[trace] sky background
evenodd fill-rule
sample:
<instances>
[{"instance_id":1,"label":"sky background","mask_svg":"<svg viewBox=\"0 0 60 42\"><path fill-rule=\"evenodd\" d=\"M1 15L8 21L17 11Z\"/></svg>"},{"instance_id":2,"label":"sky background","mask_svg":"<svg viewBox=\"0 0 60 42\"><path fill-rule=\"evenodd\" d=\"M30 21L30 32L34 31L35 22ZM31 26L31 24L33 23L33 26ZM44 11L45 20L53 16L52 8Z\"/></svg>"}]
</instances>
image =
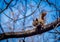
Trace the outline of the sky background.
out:
<instances>
[{"instance_id":1,"label":"sky background","mask_svg":"<svg viewBox=\"0 0 60 42\"><path fill-rule=\"evenodd\" d=\"M9 7L8 7L9 8L4 11L4 12L0 13L0 23L2 25L2 28L3 28L4 32L20 32L24 30L32 30L34 28L33 25L32 25L33 19L39 18L40 14L42 13L42 11L47 12L47 15L46 15L46 23L45 24L48 24L52 22L57 19L57 17L59 17L60 14L59 11L56 11L56 10L60 10L60 0L48 0L49 2L53 4L49 4L46 0L42 0L41 2L40 0L13 0L12 3L9 5ZM40 35L35 35L35 36L27 37L25 38L25 42L60 42L60 40L57 39L60 38L60 34L57 33L57 34L54 34L54 33L49 33L49 32L55 32L56 30L60 32L60 27L57 27L57 29L54 29ZM0 0L0 11L4 10L6 8L7 4L5 4L10 2L10 0L5 0L5 2L4 2L4 0ZM5 40L0 41L0 42L7 42L7 40L8 40L8 42L19 42L20 41L22 42L22 41L24 38L10 38L10 39L5 39ZM39 8L36 7L37 7L40 1L40 5L39 5ZM0 28L0 33L3 33ZM31 26L31 27L28 27L28 26ZM32 12L34 12L33 14ZM24 17L26 17L25 19ZM7 2L5 3L5 2ZM36 11L35 10L36 10ZM35 11L35 12L34 11ZM1 28L1 27L0 27Z\"/></svg>"}]
</instances>

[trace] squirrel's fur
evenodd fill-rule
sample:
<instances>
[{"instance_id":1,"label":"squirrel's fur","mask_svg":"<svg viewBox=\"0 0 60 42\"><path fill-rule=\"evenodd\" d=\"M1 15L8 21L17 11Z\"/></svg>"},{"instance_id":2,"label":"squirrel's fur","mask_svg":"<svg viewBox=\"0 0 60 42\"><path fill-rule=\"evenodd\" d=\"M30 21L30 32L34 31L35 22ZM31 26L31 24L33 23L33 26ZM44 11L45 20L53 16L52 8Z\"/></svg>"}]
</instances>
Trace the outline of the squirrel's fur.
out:
<instances>
[{"instance_id":1,"label":"squirrel's fur","mask_svg":"<svg viewBox=\"0 0 60 42\"><path fill-rule=\"evenodd\" d=\"M43 12L38 19L37 17L36 20L33 20L33 26L37 26L39 24L44 25L45 23L45 17L47 13L45 12Z\"/></svg>"}]
</instances>

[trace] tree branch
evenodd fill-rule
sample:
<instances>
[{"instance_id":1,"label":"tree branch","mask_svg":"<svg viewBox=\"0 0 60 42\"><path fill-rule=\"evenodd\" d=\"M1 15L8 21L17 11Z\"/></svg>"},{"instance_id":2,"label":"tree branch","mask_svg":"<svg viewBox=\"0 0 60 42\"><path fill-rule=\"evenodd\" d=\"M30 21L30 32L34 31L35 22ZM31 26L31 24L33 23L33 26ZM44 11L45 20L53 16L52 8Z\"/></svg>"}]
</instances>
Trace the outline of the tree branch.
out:
<instances>
[{"instance_id":1,"label":"tree branch","mask_svg":"<svg viewBox=\"0 0 60 42\"><path fill-rule=\"evenodd\" d=\"M0 23L0 28L4 34L4 31Z\"/></svg>"},{"instance_id":2,"label":"tree branch","mask_svg":"<svg viewBox=\"0 0 60 42\"><path fill-rule=\"evenodd\" d=\"M51 23L46 25L43 27L40 25L39 25L35 28L31 30L24 31L20 32L9 32L0 34L0 40L11 38L18 38L27 37L39 34L41 34L50 30L54 29L54 27L58 24L59 27L60 25L60 17L57 22L57 20L55 20L55 21ZM44 29L41 29L42 28Z\"/></svg>"},{"instance_id":3,"label":"tree branch","mask_svg":"<svg viewBox=\"0 0 60 42\"><path fill-rule=\"evenodd\" d=\"M8 6L4 7L6 8L1 11L0 10L0 14L6 10L12 2L14 0L12 0L6 5Z\"/></svg>"}]
</instances>

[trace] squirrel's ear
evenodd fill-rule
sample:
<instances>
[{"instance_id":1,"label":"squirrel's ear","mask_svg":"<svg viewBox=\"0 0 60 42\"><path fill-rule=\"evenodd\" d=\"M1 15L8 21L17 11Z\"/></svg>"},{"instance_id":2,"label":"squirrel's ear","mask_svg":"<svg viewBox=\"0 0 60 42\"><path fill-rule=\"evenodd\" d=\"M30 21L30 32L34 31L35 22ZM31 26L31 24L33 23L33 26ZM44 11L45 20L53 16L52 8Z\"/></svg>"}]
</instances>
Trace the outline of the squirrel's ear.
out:
<instances>
[{"instance_id":1,"label":"squirrel's ear","mask_svg":"<svg viewBox=\"0 0 60 42\"><path fill-rule=\"evenodd\" d=\"M37 21L38 21L37 17L36 20Z\"/></svg>"}]
</instances>

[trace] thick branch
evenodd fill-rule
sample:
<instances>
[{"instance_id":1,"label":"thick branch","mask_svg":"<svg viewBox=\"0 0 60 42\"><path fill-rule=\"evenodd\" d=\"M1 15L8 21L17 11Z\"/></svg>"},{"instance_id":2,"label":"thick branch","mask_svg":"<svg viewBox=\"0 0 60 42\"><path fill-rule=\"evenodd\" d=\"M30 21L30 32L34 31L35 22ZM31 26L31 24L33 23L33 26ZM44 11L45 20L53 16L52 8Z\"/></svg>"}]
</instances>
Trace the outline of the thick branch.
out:
<instances>
[{"instance_id":1,"label":"thick branch","mask_svg":"<svg viewBox=\"0 0 60 42\"><path fill-rule=\"evenodd\" d=\"M11 38L18 38L27 37L39 34L41 34L48 31L52 29L54 29L54 28L58 23L58 26L60 26L59 22L60 24L60 17L57 22L57 20L56 20L53 22L49 24L44 26L45 27L41 27L41 25L39 25L35 28L33 30L29 30L21 32L9 32L0 34L0 40ZM41 31L41 28L45 28L43 29Z\"/></svg>"}]
</instances>

